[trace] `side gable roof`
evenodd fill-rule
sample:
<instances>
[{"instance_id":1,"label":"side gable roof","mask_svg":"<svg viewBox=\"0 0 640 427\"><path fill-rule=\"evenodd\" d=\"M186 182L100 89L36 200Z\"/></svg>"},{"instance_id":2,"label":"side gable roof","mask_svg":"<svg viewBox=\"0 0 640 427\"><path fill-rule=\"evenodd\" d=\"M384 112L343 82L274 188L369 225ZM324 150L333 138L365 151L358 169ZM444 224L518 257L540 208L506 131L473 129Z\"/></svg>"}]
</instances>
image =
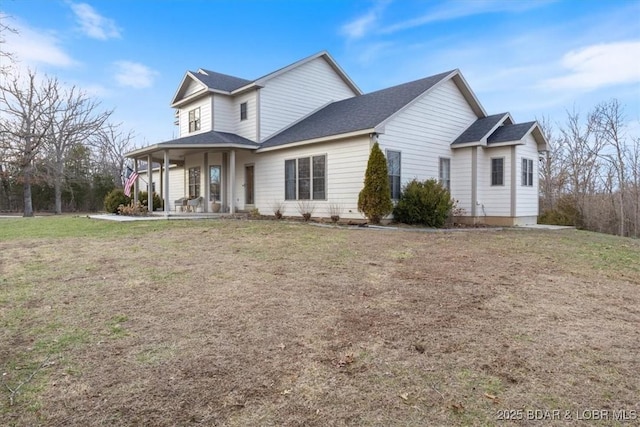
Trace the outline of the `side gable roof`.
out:
<instances>
[{"instance_id":1,"label":"side gable roof","mask_svg":"<svg viewBox=\"0 0 640 427\"><path fill-rule=\"evenodd\" d=\"M263 142L260 149L274 147L296 142L342 134L365 130L372 130L409 104L419 96L441 82L451 77L458 70L454 70L367 94L350 98L330 104Z\"/></svg>"},{"instance_id":2,"label":"side gable roof","mask_svg":"<svg viewBox=\"0 0 640 427\"><path fill-rule=\"evenodd\" d=\"M278 76L303 65L318 58L323 58L332 68L336 73L351 89L357 96L363 93L331 56L325 50L308 57L254 80L249 80L204 69L201 68L196 71L187 71L178 89L171 102L172 106L185 101L188 98L183 98L189 80L194 80L203 84L206 90L202 92L198 92L197 97L208 92L216 92L231 95L237 94L247 90L264 86L266 82Z\"/></svg>"},{"instance_id":3,"label":"side gable roof","mask_svg":"<svg viewBox=\"0 0 640 427\"><path fill-rule=\"evenodd\" d=\"M501 113L478 119L473 123L461 134L454 141L451 145L454 146L458 146L470 144L485 144L488 138L499 125L506 124L512 124L513 122L509 113Z\"/></svg>"},{"instance_id":4,"label":"side gable roof","mask_svg":"<svg viewBox=\"0 0 640 427\"><path fill-rule=\"evenodd\" d=\"M241 78L212 71L203 69L200 69L196 72L189 72L192 76L200 81L210 89L220 91L231 92L250 83L252 81Z\"/></svg>"}]
</instances>

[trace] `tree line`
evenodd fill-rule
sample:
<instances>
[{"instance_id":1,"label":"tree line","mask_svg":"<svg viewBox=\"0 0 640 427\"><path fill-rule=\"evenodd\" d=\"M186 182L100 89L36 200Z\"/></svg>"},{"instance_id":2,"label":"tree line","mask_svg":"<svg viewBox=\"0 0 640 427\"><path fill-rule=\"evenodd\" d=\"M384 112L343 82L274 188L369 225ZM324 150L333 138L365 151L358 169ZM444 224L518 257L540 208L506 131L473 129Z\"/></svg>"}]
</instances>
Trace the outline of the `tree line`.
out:
<instances>
[{"instance_id":1,"label":"tree line","mask_svg":"<svg viewBox=\"0 0 640 427\"><path fill-rule=\"evenodd\" d=\"M628 137L624 109L616 98L597 105L584 116L575 111L568 111L566 121L555 125L547 118L539 120L549 144L549 150L540 157L540 217L538 222L565 225L573 225L584 229L623 236L640 237L640 137Z\"/></svg>"},{"instance_id":2,"label":"tree line","mask_svg":"<svg viewBox=\"0 0 640 427\"><path fill-rule=\"evenodd\" d=\"M101 211L105 195L114 188L122 185L122 173L125 162L125 153L133 149L134 133L123 131L121 125L110 121L113 111L102 108L100 103L76 86L65 85L55 77L41 76L30 70L23 76L12 69L5 69L0 77L0 211L22 211L25 216L33 216L34 210L61 213L65 211Z\"/></svg>"}]
</instances>

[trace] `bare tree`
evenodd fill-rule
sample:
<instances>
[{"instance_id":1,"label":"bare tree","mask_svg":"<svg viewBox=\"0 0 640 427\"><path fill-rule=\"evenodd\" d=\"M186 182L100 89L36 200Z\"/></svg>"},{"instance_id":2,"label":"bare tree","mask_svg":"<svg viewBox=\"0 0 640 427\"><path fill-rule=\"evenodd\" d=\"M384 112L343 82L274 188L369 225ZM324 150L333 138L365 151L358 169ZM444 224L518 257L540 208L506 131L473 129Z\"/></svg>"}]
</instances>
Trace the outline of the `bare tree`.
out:
<instances>
[{"instance_id":1,"label":"bare tree","mask_svg":"<svg viewBox=\"0 0 640 427\"><path fill-rule=\"evenodd\" d=\"M1 12L0 13L0 75L5 75L9 74L11 66L6 64L11 64L15 63L16 59L14 53L3 48L6 43L5 35L8 33L12 33L17 34L17 30L15 28L11 27L5 23L9 16Z\"/></svg>"},{"instance_id":2,"label":"bare tree","mask_svg":"<svg viewBox=\"0 0 640 427\"><path fill-rule=\"evenodd\" d=\"M113 111L99 111L100 103L89 97L75 86L65 89L56 84L53 89L57 92L55 107L52 111L54 116L50 118L52 125L45 144L48 154L46 162L51 173L55 196L55 213L59 215L62 211L62 189L65 177L65 167L67 155L71 149L79 144L84 144L92 137L100 132Z\"/></svg>"},{"instance_id":3,"label":"bare tree","mask_svg":"<svg viewBox=\"0 0 640 427\"><path fill-rule=\"evenodd\" d=\"M611 101L602 103L596 106L594 110L589 117L589 124L597 139L601 140L604 147L610 149L600 154L601 158L607 161L615 175L617 186L613 185L611 189L611 195L617 194L618 204L617 209L619 218L618 219L619 235L625 236L625 197L627 180L625 163L626 159L626 143L624 133L624 115L617 99L612 99Z\"/></svg>"},{"instance_id":4,"label":"bare tree","mask_svg":"<svg viewBox=\"0 0 640 427\"><path fill-rule=\"evenodd\" d=\"M107 123L91 139L91 144L94 150L94 154L102 168L102 173L109 174L113 177L114 183L121 188L124 184L122 175L126 161L125 154L135 149L134 142L135 134L131 129L127 132L121 130L121 124Z\"/></svg>"},{"instance_id":5,"label":"bare tree","mask_svg":"<svg viewBox=\"0 0 640 427\"><path fill-rule=\"evenodd\" d=\"M596 192L597 187L597 177L600 170L600 155L604 146L602 139L594 138L592 127L581 124L579 113L575 112L568 113L566 128L561 128L561 137L560 142L563 151L567 176L567 185L569 193L573 196L580 216L579 222L583 220L585 216L587 196Z\"/></svg>"},{"instance_id":6,"label":"bare tree","mask_svg":"<svg viewBox=\"0 0 640 427\"><path fill-rule=\"evenodd\" d=\"M56 101L57 92L55 88L57 81L46 76L41 82L36 78L36 74L29 69L26 79L21 79L19 74L0 81L0 131L0 140L10 161L14 163L22 176L24 205L24 217L33 216L31 186L33 175L33 162L43 146L45 139L51 128L51 119Z\"/></svg>"},{"instance_id":7,"label":"bare tree","mask_svg":"<svg viewBox=\"0 0 640 427\"><path fill-rule=\"evenodd\" d=\"M539 170L541 203L542 211L554 208L558 197L566 187L567 175L564 165L564 158L563 145L558 141L554 135L554 130L549 118L543 116L538 122L544 136L548 143L548 150L540 154L540 166Z\"/></svg>"}]
</instances>

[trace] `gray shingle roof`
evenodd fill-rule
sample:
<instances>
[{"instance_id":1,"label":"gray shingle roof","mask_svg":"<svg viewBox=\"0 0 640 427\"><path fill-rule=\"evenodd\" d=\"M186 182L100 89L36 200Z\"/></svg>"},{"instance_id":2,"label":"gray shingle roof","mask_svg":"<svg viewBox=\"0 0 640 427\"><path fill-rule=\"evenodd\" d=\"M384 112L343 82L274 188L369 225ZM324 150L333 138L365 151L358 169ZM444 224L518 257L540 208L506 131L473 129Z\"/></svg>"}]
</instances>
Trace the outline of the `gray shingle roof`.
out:
<instances>
[{"instance_id":1,"label":"gray shingle roof","mask_svg":"<svg viewBox=\"0 0 640 427\"><path fill-rule=\"evenodd\" d=\"M249 149L254 148L258 148L259 144L236 134L216 131L209 131L159 143L158 145L196 145L200 144L207 145L218 145L223 146L228 144L239 145L246 145Z\"/></svg>"},{"instance_id":2,"label":"gray shingle roof","mask_svg":"<svg viewBox=\"0 0 640 427\"><path fill-rule=\"evenodd\" d=\"M354 97L332 103L278 134L264 141L260 147L264 148L278 146L290 143L374 128L423 93L450 75L452 71L440 74L367 94Z\"/></svg>"},{"instance_id":3,"label":"gray shingle roof","mask_svg":"<svg viewBox=\"0 0 640 427\"><path fill-rule=\"evenodd\" d=\"M253 81L215 72L202 69L206 74L191 71L193 75L210 89L230 92L253 82Z\"/></svg>"},{"instance_id":4,"label":"gray shingle roof","mask_svg":"<svg viewBox=\"0 0 640 427\"><path fill-rule=\"evenodd\" d=\"M500 126L487 140L488 145L495 143L514 141L519 141L530 131L532 127L536 122L527 122L525 123L517 124Z\"/></svg>"},{"instance_id":5,"label":"gray shingle roof","mask_svg":"<svg viewBox=\"0 0 640 427\"><path fill-rule=\"evenodd\" d=\"M478 142L487 136L490 131L508 114L506 113L493 115L478 119L461 134L451 145Z\"/></svg>"}]
</instances>

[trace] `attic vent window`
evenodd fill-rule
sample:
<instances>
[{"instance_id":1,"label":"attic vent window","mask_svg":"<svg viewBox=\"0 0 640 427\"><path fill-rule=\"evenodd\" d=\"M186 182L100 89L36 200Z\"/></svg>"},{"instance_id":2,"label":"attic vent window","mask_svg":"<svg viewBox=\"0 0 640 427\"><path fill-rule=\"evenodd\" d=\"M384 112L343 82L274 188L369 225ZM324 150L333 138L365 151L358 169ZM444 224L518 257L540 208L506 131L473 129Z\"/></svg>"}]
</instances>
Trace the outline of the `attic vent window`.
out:
<instances>
[{"instance_id":1,"label":"attic vent window","mask_svg":"<svg viewBox=\"0 0 640 427\"><path fill-rule=\"evenodd\" d=\"M189 125L189 132L194 132L200 130L201 126L200 117L200 109L199 107L197 108L189 111L188 115Z\"/></svg>"},{"instance_id":2,"label":"attic vent window","mask_svg":"<svg viewBox=\"0 0 640 427\"><path fill-rule=\"evenodd\" d=\"M240 120L242 121L247 119L247 102L245 102L240 104Z\"/></svg>"}]
</instances>

